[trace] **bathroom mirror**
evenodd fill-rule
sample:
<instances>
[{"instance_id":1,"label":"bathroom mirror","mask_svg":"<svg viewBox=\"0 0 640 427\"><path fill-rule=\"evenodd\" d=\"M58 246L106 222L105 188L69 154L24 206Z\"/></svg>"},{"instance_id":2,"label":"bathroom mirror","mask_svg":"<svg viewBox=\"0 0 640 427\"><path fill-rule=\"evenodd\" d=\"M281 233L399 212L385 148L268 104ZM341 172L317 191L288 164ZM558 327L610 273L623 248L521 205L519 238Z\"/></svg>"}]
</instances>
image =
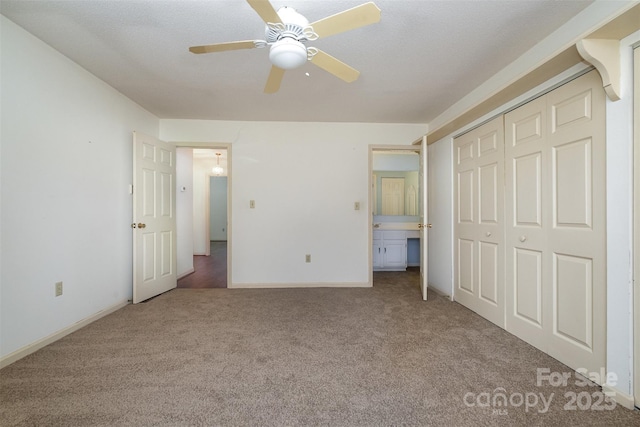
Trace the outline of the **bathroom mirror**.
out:
<instances>
[{"instance_id":1,"label":"bathroom mirror","mask_svg":"<svg viewBox=\"0 0 640 427\"><path fill-rule=\"evenodd\" d=\"M388 217L407 217L407 221L419 215L419 155L414 152L381 152L373 154L373 174L372 178L373 186L372 199L373 215L381 220L388 220Z\"/></svg>"}]
</instances>

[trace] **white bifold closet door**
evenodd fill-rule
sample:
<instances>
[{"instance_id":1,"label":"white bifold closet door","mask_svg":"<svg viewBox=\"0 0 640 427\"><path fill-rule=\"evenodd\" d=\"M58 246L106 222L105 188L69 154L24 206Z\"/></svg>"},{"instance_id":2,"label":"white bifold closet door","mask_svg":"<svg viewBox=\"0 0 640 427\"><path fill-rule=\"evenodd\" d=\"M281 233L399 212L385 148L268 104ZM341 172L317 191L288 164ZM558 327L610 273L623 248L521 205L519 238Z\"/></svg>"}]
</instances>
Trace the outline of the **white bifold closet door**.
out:
<instances>
[{"instance_id":1,"label":"white bifold closet door","mask_svg":"<svg viewBox=\"0 0 640 427\"><path fill-rule=\"evenodd\" d=\"M605 96L599 75L593 71L505 115L506 222L506 329L512 333L571 367L596 372L605 366L606 304L605 213Z\"/></svg>"},{"instance_id":2,"label":"white bifold closet door","mask_svg":"<svg viewBox=\"0 0 640 427\"><path fill-rule=\"evenodd\" d=\"M454 182L456 193L454 200L455 222L454 226L455 242L454 299L497 325L504 327L505 316L504 285L504 175L503 118L501 116L455 139L454 144L455 177Z\"/></svg>"}]
</instances>

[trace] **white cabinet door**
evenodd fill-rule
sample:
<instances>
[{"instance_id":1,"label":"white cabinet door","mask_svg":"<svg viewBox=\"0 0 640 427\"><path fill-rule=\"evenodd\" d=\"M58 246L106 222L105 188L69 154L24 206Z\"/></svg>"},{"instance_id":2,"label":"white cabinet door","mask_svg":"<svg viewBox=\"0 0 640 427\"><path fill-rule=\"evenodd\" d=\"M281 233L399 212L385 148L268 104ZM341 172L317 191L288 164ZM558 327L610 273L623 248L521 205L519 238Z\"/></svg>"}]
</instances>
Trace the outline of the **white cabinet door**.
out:
<instances>
[{"instance_id":1,"label":"white cabinet door","mask_svg":"<svg viewBox=\"0 0 640 427\"><path fill-rule=\"evenodd\" d=\"M407 240L405 231L380 231L374 231L373 250L373 266L375 270L402 271L406 270L407 264Z\"/></svg>"},{"instance_id":2,"label":"white cabinet door","mask_svg":"<svg viewBox=\"0 0 640 427\"><path fill-rule=\"evenodd\" d=\"M382 240L373 240L373 268L381 268L384 266L384 262L382 250L383 250L382 245Z\"/></svg>"},{"instance_id":3,"label":"white cabinet door","mask_svg":"<svg viewBox=\"0 0 640 427\"><path fill-rule=\"evenodd\" d=\"M384 240L384 266L390 268L397 268L406 269L406 258L407 256L406 239L402 240Z\"/></svg>"}]
</instances>

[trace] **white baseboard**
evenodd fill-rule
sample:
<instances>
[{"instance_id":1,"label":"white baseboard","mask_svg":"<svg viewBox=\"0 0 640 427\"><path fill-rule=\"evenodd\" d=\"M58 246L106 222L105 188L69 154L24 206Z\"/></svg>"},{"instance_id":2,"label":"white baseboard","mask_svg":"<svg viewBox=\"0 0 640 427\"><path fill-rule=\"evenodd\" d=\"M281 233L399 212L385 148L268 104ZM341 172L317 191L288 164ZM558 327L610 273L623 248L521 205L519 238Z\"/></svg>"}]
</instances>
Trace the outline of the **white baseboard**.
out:
<instances>
[{"instance_id":1,"label":"white baseboard","mask_svg":"<svg viewBox=\"0 0 640 427\"><path fill-rule=\"evenodd\" d=\"M615 400L617 404L631 410L634 410L634 397L623 393L616 389L606 385L602 385L602 389L605 394Z\"/></svg>"},{"instance_id":2,"label":"white baseboard","mask_svg":"<svg viewBox=\"0 0 640 427\"><path fill-rule=\"evenodd\" d=\"M130 303L127 301L123 301L113 306L98 312L44 338L38 340L11 353L1 358L0 359L0 369L5 367L26 356L66 336L97 320L122 308Z\"/></svg>"},{"instance_id":3,"label":"white baseboard","mask_svg":"<svg viewBox=\"0 0 640 427\"><path fill-rule=\"evenodd\" d=\"M318 288L322 287L343 288L352 288L357 287L359 288L372 287L371 282L351 282L341 283L331 282L309 283L296 283L233 283L228 286L228 288L240 289L241 288Z\"/></svg>"},{"instance_id":4,"label":"white baseboard","mask_svg":"<svg viewBox=\"0 0 640 427\"><path fill-rule=\"evenodd\" d=\"M438 295L447 299L451 299L451 296L448 294L432 286L428 286L428 288L431 292L432 291Z\"/></svg>"},{"instance_id":5,"label":"white baseboard","mask_svg":"<svg viewBox=\"0 0 640 427\"><path fill-rule=\"evenodd\" d=\"M192 268L190 269L178 276L177 275L177 280L179 280L184 277L188 276L190 274L194 273L196 269Z\"/></svg>"}]
</instances>

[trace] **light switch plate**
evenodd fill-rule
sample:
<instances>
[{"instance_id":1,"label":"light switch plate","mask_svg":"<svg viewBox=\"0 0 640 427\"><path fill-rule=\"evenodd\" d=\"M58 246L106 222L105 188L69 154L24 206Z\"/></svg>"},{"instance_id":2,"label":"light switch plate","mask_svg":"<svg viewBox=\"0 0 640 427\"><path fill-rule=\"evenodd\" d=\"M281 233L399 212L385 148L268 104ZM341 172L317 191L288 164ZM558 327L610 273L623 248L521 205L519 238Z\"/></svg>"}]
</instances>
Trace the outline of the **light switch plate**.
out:
<instances>
[{"instance_id":1,"label":"light switch plate","mask_svg":"<svg viewBox=\"0 0 640 427\"><path fill-rule=\"evenodd\" d=\"M55 296L57 297L62 295L63 293L63 282L56 282L55 285Z\"/></svg>"}]
</instances>

